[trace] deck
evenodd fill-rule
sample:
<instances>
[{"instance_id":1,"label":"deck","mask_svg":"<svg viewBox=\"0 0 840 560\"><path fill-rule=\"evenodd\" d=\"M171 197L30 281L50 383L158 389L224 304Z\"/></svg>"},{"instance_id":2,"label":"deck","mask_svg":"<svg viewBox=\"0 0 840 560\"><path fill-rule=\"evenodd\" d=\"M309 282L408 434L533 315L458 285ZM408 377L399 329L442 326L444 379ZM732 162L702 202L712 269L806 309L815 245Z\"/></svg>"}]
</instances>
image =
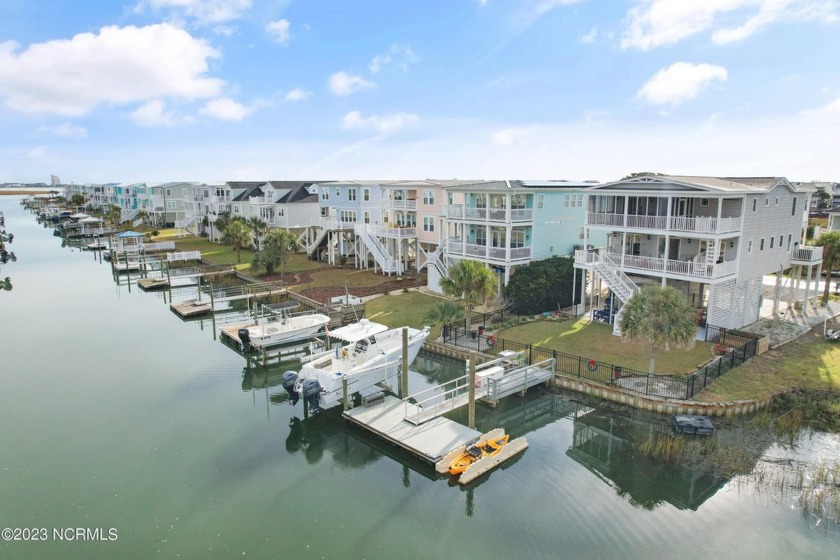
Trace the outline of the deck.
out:
<instances>
[{"instance_id":1,"label":"deck","mask_svg":"<svg viewBox=\"0 0 840 560\"><path fill-rule=\"evenodd\" d=\"M377 435L428 463L435 464L453 450L478 440L482 433L440 416L419 425L415 425L405 420L405 405L402 400L389 395L378 404L358 407L344 412L343 416L352 423Z\"/></svg>"},{"instance_id":2,"label":"deck","mask_svg":"<svg viewBox=\"0 0 840 560\"><path fill-rule=\"evenodd\" d=\"M212 312L212 305L210 301L204 301L191 300L184 302L170 304L170 309L181 317L184 318L206 314Z\"/></svg>"}]
</instances>

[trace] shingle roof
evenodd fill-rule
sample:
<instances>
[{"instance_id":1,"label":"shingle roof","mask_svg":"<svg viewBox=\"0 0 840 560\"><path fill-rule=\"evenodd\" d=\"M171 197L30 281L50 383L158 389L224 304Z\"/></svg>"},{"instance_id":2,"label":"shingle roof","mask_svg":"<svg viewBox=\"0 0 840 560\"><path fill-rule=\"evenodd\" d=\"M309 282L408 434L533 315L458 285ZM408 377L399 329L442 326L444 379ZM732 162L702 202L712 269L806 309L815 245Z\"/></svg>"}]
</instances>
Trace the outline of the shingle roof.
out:
<instances>
[{"instance_id":1,"label":"shingle roof","mask_svg":"<svg viewBox=\"0 0 840 560\"><path fill-rule=\"evenodd\" d=\"M444 187L447 190L460 191L505 191L513 189L528 190L539 190L578 189L591 188L599 183L584 181L548 180L488 180L477 182L453 185Z\"/></svg>"},{"instance_id":2,"label":"shingle roof","mask_svg":"<svg viewBox=\"0 0 840 560\"><path fill-rule=\"evenodd\" d=\"M739 193L758 193L767 192L781 183L787 185L793 190L801 192L809 189L792 185L783 177L721 177L699 176L655 175L651 175L617 181L600 186L599 189L608 190L613 187L625 186L637 184L641 186L647 183L680 183L712 191Z\"/></svg>"}]
</instances>

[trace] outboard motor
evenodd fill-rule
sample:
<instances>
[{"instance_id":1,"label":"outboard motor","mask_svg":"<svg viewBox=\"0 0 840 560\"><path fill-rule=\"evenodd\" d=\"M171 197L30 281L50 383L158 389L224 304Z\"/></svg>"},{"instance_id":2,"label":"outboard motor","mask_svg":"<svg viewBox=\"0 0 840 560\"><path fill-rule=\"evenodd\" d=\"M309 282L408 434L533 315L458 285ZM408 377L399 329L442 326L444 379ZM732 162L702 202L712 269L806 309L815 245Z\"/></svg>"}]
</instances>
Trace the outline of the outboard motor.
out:
<instances>
[{"instance_id":1,"label":"outboard motor","mask_svg":"<svg viewBox=\"0 0 840 560\"><path fill-rule=\"evenodd\" d=\"M246 328L240 328L237 332L242 345L242 352L248 352L250 348L250 341L249 330Z\"/></svg>"},{"instance_id":2,"label":"outboard motor","mask_svg":"<svg viewBox=\"0 0 840 560\"><path fill-rule=\"evenodd\" d=\"M308 379L303 382L302 391L304 396L309 406L310 415L314 415L320 412L319 401L319 394L321 390L321 386L317 380Z\"/></svg>"},{"instance_id":3,"label":"outboard motor","mask_svg":"<svg viewBox=\"0 0 840 560\"><path fill-rule=\"evenodd\" d=\"M14 234L10 233L9 232L8 237L10 245L12 243L14 238Z\"/></svg>"},{"instance_id":4,"label":"outboard motor","mask_svg":"<svg viewBox=\"0 0 840 560\"><path fill-rule=\"evenodd\" d=\"M282 385L289 395L291 405L295 405L298 401L300 397L299 393L295 389L295 385L298 379L297 373L293 371L287 371L283 374L282 381Z\"/></svg>"}]
</instances>

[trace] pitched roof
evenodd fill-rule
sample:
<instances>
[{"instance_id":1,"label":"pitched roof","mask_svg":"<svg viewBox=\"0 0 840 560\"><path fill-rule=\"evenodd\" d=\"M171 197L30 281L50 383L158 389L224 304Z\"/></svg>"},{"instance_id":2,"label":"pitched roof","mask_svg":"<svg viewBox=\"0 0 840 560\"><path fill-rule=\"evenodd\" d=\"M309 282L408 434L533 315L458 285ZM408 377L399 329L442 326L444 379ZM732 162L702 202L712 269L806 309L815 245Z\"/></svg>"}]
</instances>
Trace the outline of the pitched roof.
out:
<instances>
[{"instance_id":1,"label":"pitched roof","mask_svg":"<svg viewBox=\"0 0 840 560\"><path fill-rule=\"evenodd\" d=\"M447 190L475 192L473 191L494 191L523 190L552 190L573 189L577 190L581 189L590 188L598 184L597 182L581 181L551 180L486 180L488 181L470 182L443 187Z\"/></svg>"},{"instance_id":2,"label":"pitched roof","mask_svg":"<svg viewBox=\"0 0 840 560\"><path fill-rule=\"evenodd\" d=\"M698 176L658 175L647 175L616 181L594 187L599 190L607 190L618 188L625 190L634 186L644 187L646 185L661 187L669 183L674 184L677 190L695 190L725 193L754 194L767 192L781 184L785 185L792 191L803 192L811 189L794 186L783 177L720 177Z\"/></svg>"},{"instance_id":3,"label":"pitched roof","mask_svg":"<svg viewBox=\"0 0 840 560\"><path fill-rule=\"evenodd\" d=\"M270 181L262 188L272 187L275 189L289 190L289 192L274 202L286 204L295 203L307 203L318 202L318 195L309 192L307 189L318 181Z\"/></svg>"}]
</instances>

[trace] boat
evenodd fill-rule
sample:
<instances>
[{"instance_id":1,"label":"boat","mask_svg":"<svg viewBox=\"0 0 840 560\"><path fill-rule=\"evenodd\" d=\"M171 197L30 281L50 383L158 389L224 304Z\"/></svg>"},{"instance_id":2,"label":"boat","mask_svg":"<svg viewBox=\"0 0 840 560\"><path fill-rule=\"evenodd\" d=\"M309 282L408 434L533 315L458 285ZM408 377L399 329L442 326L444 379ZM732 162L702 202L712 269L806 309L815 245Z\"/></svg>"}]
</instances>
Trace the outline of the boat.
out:
<instances>
[{"instance_id":1,"label":"boat","mask_svg":"<svg viewBox=\"0 0 840 560\"><path fill-rule=\"evenodd\" d=\"M672 430L676 433L691 435L699 435L708 436L712 435L714 431L714 427L711 421L708 417L700 415L672 414L671 419Z\"/></svg>"},{"instance_id":2,"label":"boat","mask_svg":"<svg viewBox=\"0 0 840 560\"><path fill-rule=\"evenodd\" d=\"M329 338L340 343L334 347L303 359L304 364L299 372L287 371L284 375L284 387L290 395L291 404L295 404L302 394L308 401L311 413L316 413L321 409L331 408L342 403L344 396L344 384L346 380L348 396L370 388L397 374L402 360L402 328L408 328L408 364L414 361L428 336L431 328L416 329L408 327L390 329L386 326L366 319L329 332Z\"/></svg>"},{"instance_id":3,"label":"boat","mask_svg":"<svg viewBox=\"0 0 840 560\"><path fill-rule=\"evenodd\" d=\"M286 311L274 315L274 319L239 329L238 334L243 344L255 347L267 347L310 338L327 327L330 320L329 316L318 313L306 313L291 314Z\"/></svg>"},{"instance_id":4,"label":"boat","mask_svg":"<svg viewBox=\"0 0 840 560\"><path fill-rule=\"evenodd\" d=\"M455 458L450 464L449 470L451 475L458 475L462 473L469 467L477 461L486 457L492 457L500 453L507 444L509 439L509 435L504 435L498 438L486 440L475 445L467 447L462 454Z\"/></svg>"}]
</instances>

